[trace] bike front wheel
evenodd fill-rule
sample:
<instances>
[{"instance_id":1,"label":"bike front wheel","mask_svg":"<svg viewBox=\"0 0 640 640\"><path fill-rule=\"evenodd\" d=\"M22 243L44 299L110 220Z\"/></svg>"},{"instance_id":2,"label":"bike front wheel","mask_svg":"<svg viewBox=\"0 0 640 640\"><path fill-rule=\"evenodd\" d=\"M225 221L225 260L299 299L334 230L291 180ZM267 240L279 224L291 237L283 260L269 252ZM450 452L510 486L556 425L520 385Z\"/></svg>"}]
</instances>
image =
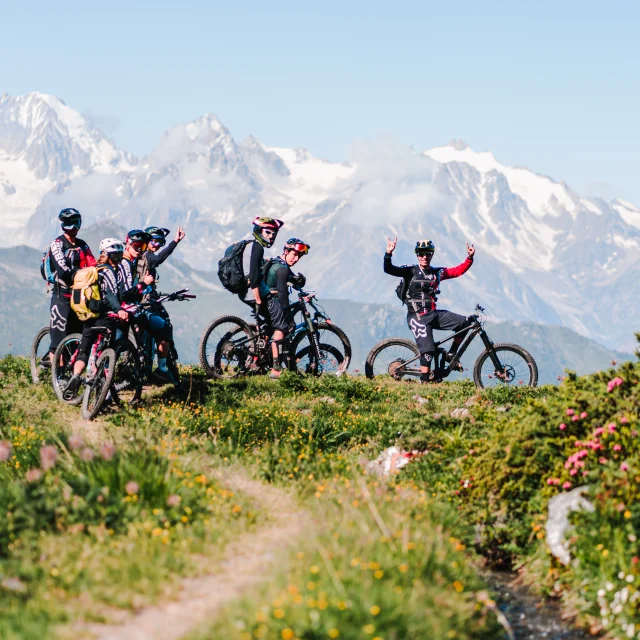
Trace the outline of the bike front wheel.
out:
<instances>
[{"instance_id":1,"label":"bike front wheel","mask_svg":"<svg viewBox=\"0 0 640 640\"><path fill-rule=\"evenodd\" d=\"M104 350L96 362L95 369L95 375L89 380L87 380L86 387L82 401L82 415L85 420L93 420L100 410L106 398L112 383L115 371L116 359L116 354L113 349L109 348Z\"/></svg>"},{"instance_id":2,"label":"bike front wheel","mask_svg":"<svg viewBox=\"0 0 640 640\"><path fill-rule=\"evenodd\" d=\"M239 317L231 316L221 316L213 321L202 336L199 347L200 362L209 377L220 379L226 379L235 378L248 372L256 353L256 341L248 324Z\"/></svg>"},{"instance_id":3,"label":"bike front wheel","mask_svg":"<svg viewBox=\"0 0 640 640\"><path fill-rule=\"evenodd\" d=\"M335 325L322 322L317 325L317 336L320 359L318 359L309 331L303 331L294 338L290 348L294 356L294 369L303 374L311 374L320 375L325 374L342 375L348 368L351 361L352 351L350 341L345 332Z\"/></svg>"},{"instance_id":4,"label":"bike front wheel","mask_svg":"<svg viewBox=\"0 0 640 640\"><path fill-rule=\"evenodd\" d=\"M82 401L83 385L81 384L78 388L75 396L69 400L64 397L64 393L71 377L73 376L73 369L77 358L79 345L83 335L79 333L74 333L66 336L59 344L54 354L51 371L52 382L54 391L58 399L68 404L75 405L79 405Z\"/></svg>"},{"instance_id":5,"label":"bike front wheel","mask_svg":"<svg viewBox=\"0 0 640 640\"><path fill-rule=\"evenodd\" d=\"M365 364L365 376L371 379L384 375L389 375L396 380L404 380L418 379L420 375L420 363L419 358L407 365L406 363L420 355L417 345L409 340L400 338L390 338L382 341L375 345L368 354Z\"/></svg>"},{"instance_id":6,"label":"bike front wheel","mask_svg":"<svg viewBox=\"0 0 640 640\"><path fill-rule=\"evenodd\" d=\"M528 351L518 345L507 343L496 343L491 351L487 350L480 354L474 365L473 378L477 389L488 388L504 385L511 386L525 386L536 387L538 380L538 370L534 359ZM492 358L492 354L495 354L496 362Z\"/></svg>"},{"instance_id":7,"label":"bike front wheel","mask_svg":"<svg viewBox=\"0 0 640 640\"><path fill-rule=\"evenodd\" d=\"M31 347L30 358L30 367L32 382L36 384L43 380L51 369L51 361L49 357L49 347L50 343L49 339L50 329L47 325L39 330L35 337Z\"/></svg>"},{"instance_id":8,"label":"bike front wheel","mask_svg":"<svg viewBox=\"0 0 640 640\"><path fill-rule=\"evenodd\" d=\"M112 384L112 394L115 401L126 400L122 394L132 395L128 399L131 403L139 400L141 396L144 376L139 362L137 346L130 340L126 338L117 342L115 346L115 351L117 356Z\"/></svg>"}]
</instances>

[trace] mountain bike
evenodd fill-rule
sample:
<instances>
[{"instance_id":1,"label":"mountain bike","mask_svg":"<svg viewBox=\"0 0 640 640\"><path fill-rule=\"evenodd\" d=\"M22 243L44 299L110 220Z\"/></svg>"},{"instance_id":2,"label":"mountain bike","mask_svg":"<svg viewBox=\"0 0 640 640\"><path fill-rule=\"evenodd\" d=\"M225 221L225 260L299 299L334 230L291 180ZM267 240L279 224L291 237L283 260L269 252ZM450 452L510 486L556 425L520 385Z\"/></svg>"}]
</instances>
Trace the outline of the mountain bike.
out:
<instances>
[{"instance_id":1,"label":"mountain bike","mask_svg":"<svg viewBox=\"0 0 640 640\"><path fill-rule=\"evenodd\" d=\"M298 312L303 320L293 326L286 339L281 358L286 364L287 369L304 374L319 375L326 373L341 375L347 370L351 360L351 344L345 333L332 322L314 294L295 287L299 299L285 309L293 319ZM254 306L255 323L249 323L236 316L222 316L214 320L205 331L200 341L199 350L200 361L208 376L219 379L231 378L251 374L264 374L272 368L272 357L270 339L273 331L265 319L258 314Z\"/></svg>"},{"instance_id":2,"label":"mountain bike","mask_svg":"<svg viewBox=\"0 0 640 640\"><path fill-rule=\"evenodd\" d=\"M436 352L431 364L432 382L441 382L453 372L460 370L459 364L463 355L475 337L479 336L486 349L478 356L473 369L473 380L478 389L501 385L510 385L537 386L538 376L537 364L531 354L519 345L508 343L494 343L487 334L484 328L485 321L484 310L480 305L476 305L476 314L469 316L467 327L435 343ZM399 338L391 338L382 341L375 345L368 354L365 365L365 373L368 379L387 374L396 380L419 378L421 374L420 367L420 352L416 344L411 340ZM449 363L446 359L446 351L441 346L464 332L468 332L457 353Z\"/></svg>"},{"instance_id":3,"label":"mountain bike","mask_svg":"<svg viewBox=\"0 0 640 640\"><path fill-rule=\"evenodd\" d=\"M59 400L68 404L77 405L81 403L84 386L84 377L77 391L71 396L65 395L66 389L69 381L73 375L73 369L77 358L80 342L82 337L82 333L72 333L64 337L59 344L55 351L50 365L52 386L56 396Z\"/></svg>"},{"instance_id":4,"label":"mountain bike","mask_svg":"<svg viewBox=\"0 0 640 640\"><path fill-rule=\"evenodd\" d=\"M51 361L49 355L50 340L49 339L50 330L49 326L44 326L37 332L32 344L30 352L30 367L32 382L36 384L47 378L51 368Z\"/></svg>"}]
</instances>

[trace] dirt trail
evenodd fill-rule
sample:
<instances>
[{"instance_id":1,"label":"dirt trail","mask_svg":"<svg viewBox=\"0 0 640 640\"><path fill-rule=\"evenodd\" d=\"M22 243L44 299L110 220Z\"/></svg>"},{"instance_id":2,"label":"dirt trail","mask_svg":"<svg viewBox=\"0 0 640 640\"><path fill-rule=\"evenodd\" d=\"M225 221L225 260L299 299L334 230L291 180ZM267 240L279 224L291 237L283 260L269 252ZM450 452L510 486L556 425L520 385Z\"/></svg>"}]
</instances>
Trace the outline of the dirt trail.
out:
<instances>
[{"instance_id":1,"label":"dirt trail","mask_svg":"<svg viewBox=\"0 0 640 640\"><path fill-rule=\"evenodd\" d=\"M89 625L88 630L101 640L177 640L210 618L226 604L242 595L248 589L269 578L269 569L283 552L301 535L308 520L308 514L298 507L293 496L284 490L252 480L238 472L223 476L223 482L234 490L241 491L255 500L264 512L270 514L270 522L253 532L244 534L228 545L225 554L226 560L222 561L216 573L205 577L184 580L177 599L144 609L119 625Z\"/></svg>"}]
</instances>

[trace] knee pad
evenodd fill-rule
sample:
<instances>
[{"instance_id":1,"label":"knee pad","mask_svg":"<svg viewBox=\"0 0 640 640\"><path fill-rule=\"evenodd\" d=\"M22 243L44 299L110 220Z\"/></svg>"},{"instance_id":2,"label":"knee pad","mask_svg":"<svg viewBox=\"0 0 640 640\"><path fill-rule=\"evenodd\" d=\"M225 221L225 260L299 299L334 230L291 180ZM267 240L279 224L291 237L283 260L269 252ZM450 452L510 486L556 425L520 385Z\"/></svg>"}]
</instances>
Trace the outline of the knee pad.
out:
<instances>
[{"instance_id":1,"label":"knee pad","mask_svg":"<svg viewBox=\"0 0 640 640\"><path fill-rule=\"evenodd\" d=\"M425 353L420 356L420 362L421 366L423 366L430 367L432 363L434 358L434 354L430 352L429 353Z\"/></svg>"}]
</instances>

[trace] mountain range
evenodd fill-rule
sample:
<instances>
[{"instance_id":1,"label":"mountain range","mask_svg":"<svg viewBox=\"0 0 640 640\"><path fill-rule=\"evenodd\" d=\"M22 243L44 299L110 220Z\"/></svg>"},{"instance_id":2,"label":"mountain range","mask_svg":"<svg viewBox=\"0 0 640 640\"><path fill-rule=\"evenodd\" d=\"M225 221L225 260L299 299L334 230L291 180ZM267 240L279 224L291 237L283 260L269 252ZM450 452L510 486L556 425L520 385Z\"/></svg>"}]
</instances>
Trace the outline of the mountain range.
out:
<instances>
[{"instance_id":1,"label":"mountain range","mask_svg":"<svg viewBox=\"0 0 640 640\"><path fill-rule=\"evenodd\" d=\"M443 282L440 306L468 314L479 301L496 322L540 323L568 328L613 350L632 350L640 305L640 209L629 202L582 197L564 183L523 168L503 165L489 152L475 152L461 141L419 152L383 138L354 145L349 163L335 163L316 158L306 150L266 146L252 137L239 143L211 113L167 131L153 151L140 160L115 145L86 118L52 95L32 93L20 97L0 96L0 245L7 247L25 245L42 249L58 232L57 212L66 205L80 209L86 226L109 221L123 228L184 225L188 233L178 255L192 270L212 271L226 246L250 233L250 221L257 215L272 215L286 221L277 244L294 235L312 244L310 254L298 265L322 297L360 302L362 310L395 302L395 280L381 273L386 236L398 236L397 262L411 261L414 240L427 237L437 244L434 264L448 266L464 260L466 241L474 242L478 253L473 268L456 282Z\"/></svg>"}]
</instances>

